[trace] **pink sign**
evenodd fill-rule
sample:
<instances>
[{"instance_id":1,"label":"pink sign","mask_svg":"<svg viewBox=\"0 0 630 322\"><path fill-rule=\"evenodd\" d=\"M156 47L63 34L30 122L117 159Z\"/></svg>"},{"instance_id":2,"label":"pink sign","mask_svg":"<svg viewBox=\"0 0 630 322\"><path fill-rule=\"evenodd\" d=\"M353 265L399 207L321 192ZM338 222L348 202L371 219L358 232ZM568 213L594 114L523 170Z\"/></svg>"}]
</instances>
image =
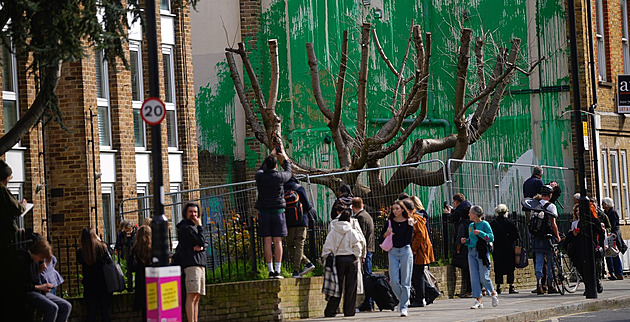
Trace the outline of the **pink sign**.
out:
<instances>
[{"instance_id":1,"label":"pink sign","mask_svg":"<svg viewBox=\"0 0 630 322\"><path fill-rule=\"evenodd\" d=\"M146 267L145 271L146 275L146 286L147 322L178 322L182 321L182 311L180 303L181 277L180 266L168 266L166 267Z\"/></svg>"}]
</instances>

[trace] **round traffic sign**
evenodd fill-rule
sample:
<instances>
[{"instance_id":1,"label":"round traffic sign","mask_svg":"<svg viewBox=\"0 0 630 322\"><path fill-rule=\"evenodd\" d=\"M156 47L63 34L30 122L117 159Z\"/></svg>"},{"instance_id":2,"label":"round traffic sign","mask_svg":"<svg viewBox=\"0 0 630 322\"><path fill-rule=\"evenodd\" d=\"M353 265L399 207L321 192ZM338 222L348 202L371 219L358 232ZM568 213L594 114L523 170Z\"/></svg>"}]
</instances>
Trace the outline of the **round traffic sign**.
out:
<instances>
[{"instance_id":1,"label":"round traffic sign","mask_svg":"<svg viewBox=\"0 0 630 322\"><path fill-rule=\"evenodd\" d=\"M141 112L141 117L147 124L152 125L156 125L160 123L165 117L166 114L165 103L158 98L152 97L154 98L149 98L144 101L142 105Z\"/></svg>"}]
</instances>

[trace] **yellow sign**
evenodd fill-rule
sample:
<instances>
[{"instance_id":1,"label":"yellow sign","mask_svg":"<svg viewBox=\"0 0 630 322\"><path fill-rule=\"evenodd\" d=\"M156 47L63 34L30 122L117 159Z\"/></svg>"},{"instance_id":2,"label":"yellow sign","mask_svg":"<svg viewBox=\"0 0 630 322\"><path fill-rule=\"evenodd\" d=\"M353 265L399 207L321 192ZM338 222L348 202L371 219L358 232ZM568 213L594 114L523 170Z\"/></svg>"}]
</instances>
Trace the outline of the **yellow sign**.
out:
<instances>
[{"instance_id":1,"label":"yellow sign","mask_svg":"<svg viewBox=\"0 0 630 322\"><path fill-rule=\"evenodd\" d=\"M582 122L583 126L583 136L588 136L588 128L587 124L589 124L585 121Z\"/></svg>"},{"instance_id":2,"label":"yellow sign","mask_svg":"<svg viewBox=\"0 0 630 322\"><path fill-rule=\"evenodd\" d=\"M170 310L179 307L178 292L179 289L177 281L170 281L172 282L162 283L161 286L161 305L162 311Z\"/></svg>"},{"instance_id":3,"label":"yellow sign","mask_svg":"<svg viewBox=\"0 0 630 322\"><path fill-rule=\"evenodd\" d=\"M147 310L151 311L154 310L158 309L157 296L157 283L148 283L146 286L147 306Z\"/></svg>"}]
</instances>

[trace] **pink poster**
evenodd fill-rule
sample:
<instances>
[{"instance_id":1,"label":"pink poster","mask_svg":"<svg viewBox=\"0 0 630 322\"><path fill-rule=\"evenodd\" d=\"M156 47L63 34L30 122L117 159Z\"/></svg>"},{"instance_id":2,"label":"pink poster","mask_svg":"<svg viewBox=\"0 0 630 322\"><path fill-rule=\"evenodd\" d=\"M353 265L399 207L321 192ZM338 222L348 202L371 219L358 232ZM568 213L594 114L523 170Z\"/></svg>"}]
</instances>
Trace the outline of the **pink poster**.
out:
<instances>
[{"instance_id":1,"label":"pink poster","mask_svg":"<svg viewBox=\"0 0 630 322\"><path fill-rule=\"evenodd\" d=\"M182 321L182 311L180 303L181 277L180 266L168 266L166 267L146 267L145 271L146 275L146 284L147 322L178 322Z\"/></svg>"}]
</instances>

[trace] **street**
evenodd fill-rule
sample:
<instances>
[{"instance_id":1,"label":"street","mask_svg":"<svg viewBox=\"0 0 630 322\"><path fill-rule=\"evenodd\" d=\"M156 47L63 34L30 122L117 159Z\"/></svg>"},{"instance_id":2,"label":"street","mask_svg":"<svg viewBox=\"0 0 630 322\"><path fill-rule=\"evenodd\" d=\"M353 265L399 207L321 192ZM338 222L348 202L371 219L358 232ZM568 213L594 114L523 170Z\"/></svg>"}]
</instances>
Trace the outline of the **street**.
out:
<instances>
[{"instance_id":1,"label":"street","mask_svg":"<svg viewBox=\"0 0 630 322\"><path fill-rule=\"evenodd\" d=\"M554 317L549 319L541 320L539 321L548 322L568 322L590 320L602 322L630 321L630 308L621 308L623 309L605 310L591 312L579 313L560 316Z\"/></svg>"}]
</instances>

